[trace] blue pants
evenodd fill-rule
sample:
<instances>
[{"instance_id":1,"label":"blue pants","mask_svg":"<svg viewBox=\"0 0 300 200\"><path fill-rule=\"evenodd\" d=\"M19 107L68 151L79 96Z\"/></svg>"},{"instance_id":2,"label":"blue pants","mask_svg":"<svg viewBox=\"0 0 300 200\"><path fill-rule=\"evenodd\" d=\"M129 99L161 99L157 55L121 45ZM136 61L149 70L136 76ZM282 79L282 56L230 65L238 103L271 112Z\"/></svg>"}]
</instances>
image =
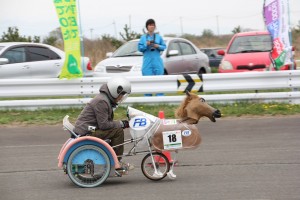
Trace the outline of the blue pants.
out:
<instances>
[{"instance_id":1,"label":"blue pants","mask_svg":"<svg viewBox=\"0 0 300 200\"><path fill-rule=\"evenodd\" d=\"M164 69L163 68L151 67L146 67L142 69L142 72L143 76L161 75L165 74L164 73ZM164 96L164 93L156 93L156 96ZM144 96L152 96L152 94L144 94Z\"/></svg>"}]
</instances>

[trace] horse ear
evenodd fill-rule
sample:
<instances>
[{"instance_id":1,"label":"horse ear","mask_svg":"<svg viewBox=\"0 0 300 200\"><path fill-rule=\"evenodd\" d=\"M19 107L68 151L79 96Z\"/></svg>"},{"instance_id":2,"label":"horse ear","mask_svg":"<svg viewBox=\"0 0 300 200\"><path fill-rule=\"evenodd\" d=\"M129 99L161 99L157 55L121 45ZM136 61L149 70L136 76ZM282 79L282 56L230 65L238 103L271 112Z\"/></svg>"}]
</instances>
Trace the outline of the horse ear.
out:
<instances>
[{"instance_id":1,"label":"horse ear","mask_svg":"<svg viewBox=\"0 0 300 200\"><path fill-rule=\"evenodd\" d=\"M187 89L185 92L187 96L190 96L190 93Z\"/></svg>"}]
</instances>

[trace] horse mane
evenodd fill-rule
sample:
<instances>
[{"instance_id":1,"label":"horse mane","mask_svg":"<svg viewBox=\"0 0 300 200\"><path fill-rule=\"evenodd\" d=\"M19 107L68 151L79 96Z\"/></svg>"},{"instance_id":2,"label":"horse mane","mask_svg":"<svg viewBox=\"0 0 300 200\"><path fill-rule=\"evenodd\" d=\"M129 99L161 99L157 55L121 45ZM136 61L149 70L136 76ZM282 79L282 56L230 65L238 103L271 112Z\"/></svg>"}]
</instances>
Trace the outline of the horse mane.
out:
<instances>
[{"instance_id":1,"label":"horse mane","mask_svg":"<svg viewBox=\"0 0 300 200\"><path fill-rule=\"evenodd\" d=\"M187 113L186 109L185 109L188 104L194 99L199 99L198 95L191 93L187 93L187 95L183 101L181 102L180 106L176 109L175 113L175 117L178 118L182 119L187 117Z\"/></svg>"}]
</instances>

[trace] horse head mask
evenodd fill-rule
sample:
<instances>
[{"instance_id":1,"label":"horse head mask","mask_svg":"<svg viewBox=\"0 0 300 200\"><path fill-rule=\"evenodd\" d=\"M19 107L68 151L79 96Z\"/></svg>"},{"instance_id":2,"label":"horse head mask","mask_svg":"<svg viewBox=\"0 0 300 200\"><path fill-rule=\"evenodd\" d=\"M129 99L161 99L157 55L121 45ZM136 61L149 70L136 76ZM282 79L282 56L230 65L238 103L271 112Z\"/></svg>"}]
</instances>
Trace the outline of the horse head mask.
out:
<instances>
[{"instance_id":1,"label":"horse head mask","mask_svg":"<svg viewBox=\"0 0 300 200\"><path fill-rule=\"evenodd\" d=\"M202 98L195 94L187 92L186 93L186 97L177 110L175 114L177 118L178 118L183 122L190 124L197 124L201 117L205 117L209 118L212 122L216 122L216 118L220 118L221 117L221 113L219 110L212 107L206 103L204 98Z\"/></svg>"}]
</instances>

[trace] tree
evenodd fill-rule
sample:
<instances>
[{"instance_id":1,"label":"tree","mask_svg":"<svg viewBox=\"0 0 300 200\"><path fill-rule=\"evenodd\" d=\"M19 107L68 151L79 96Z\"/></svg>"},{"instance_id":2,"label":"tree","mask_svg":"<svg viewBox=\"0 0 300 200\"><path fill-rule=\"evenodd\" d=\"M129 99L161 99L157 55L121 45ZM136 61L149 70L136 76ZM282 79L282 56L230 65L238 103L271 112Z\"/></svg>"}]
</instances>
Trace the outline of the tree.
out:
<instances>
[{"instance_id":1,"label":"tree","mask_svg":"<svg viewBox=\"0 0 300 200\"><path fill-rule=\"evenodd\" d=\"M298 24L297 26L293 28L293 31L297 32L295 33L300 33L300 21L299 19Z\"/></svg>"},{"instance_id":2,"label":"tree","mask_svg":"<svg viewBox=\"0 0 300 200\"><path fill-rule=\"evenodd\" d=\"M57 28L49 33L49 35L43 39L43 43L48 44L54 46L55 46L59 43L63 43L63 39L61 29L59 26L58 28Z\"/></svg>"},{"instance_id":3,"label":"tree","mask_svg":"<svg viewBox=\"0 0 300 200\"><path fill-rule=\"evenodd\" d=\"M165 34L164 37L177 37L177 35L175 34Z\"/></svg>"},{"instance_id":4,"label":"tree","mask_svg":"<svg viewBox=\"0 0 300 200\"><path fill-rule=\"evenodd\" d=\"M53 46L55 46L56 42L57 42L57 38L52 36L48 36L43 39L43 43L46 44Z\"/></svg>"},{"instance_id":5,"label":"tree","mask_svg":"<svg viewBox=\"0 0 300 200\"><path fill-rule=\"evenodd\" d=\"M111 35L102 35L102 40L105 41L109 41L112 45L113 47L118 48L123 44L123 42L115 38L110 36Z\"/></svg>"},{"instance_id":6,"label":"tree","mask_svg":"<svg viewBox=\"0 0 300 200\"><path fill-rule=\"evenodd\" d=\"M34 35L33 40L31 36L26 37L24 36L20 36L19 31L20 30L16 27L8 27L8 30L6 34L4 31L0 41L3 42L33 42L37 43L40 42L40 38L39 36L35 36Z\"/></svg>"},{"instance_id":7,"label":"tree","mask_svg":"<svg viewBox=\"0 0 300 200\"><path fill-rule=\"evenodd\" d=\"M209 29L204 29L202 33L202 37L213 37L214 35L213 31Z\"/></svg>"},{"instance_id":8,"label":"tree","mask_svg":"<svg viewBox=\"0 0 300 200\"><path fill-rule=\"evenodd\" d=\"M124 28L125 34L122 34L120 31L120 36L124 39L122 40L129 41L135 39L137 39L141 37L141 34L139 34L133 31L132 32L126 23Z\"/></svg>"},{"instance_id":9,"label":"tree","mask_svg":"<svg viewBox=\"0 0 300 200\"><path fill-rule=\"evenodd\" d=\"M239 25L233 29L232 32L234 34L242 32L242 29L240 25Z\"/></svg>"}]
</instances>

